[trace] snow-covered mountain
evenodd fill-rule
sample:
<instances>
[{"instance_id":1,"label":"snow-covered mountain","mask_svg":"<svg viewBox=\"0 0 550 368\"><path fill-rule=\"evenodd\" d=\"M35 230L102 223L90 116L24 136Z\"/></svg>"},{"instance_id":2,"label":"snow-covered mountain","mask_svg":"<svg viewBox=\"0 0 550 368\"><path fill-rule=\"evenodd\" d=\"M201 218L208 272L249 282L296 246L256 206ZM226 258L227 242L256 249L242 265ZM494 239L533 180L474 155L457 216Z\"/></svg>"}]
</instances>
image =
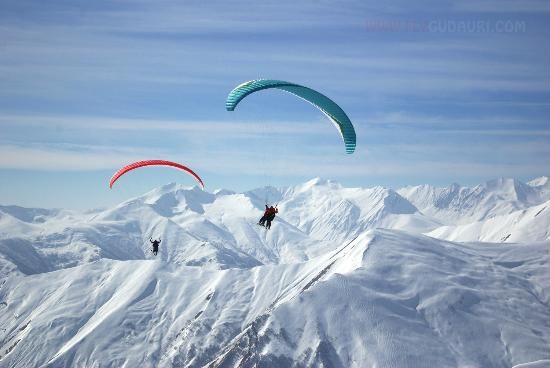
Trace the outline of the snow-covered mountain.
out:
<instances>
[{"instance_id":1,"label":"snow-covered mountain","mask_svg":"<svg viewBox=\"0 0 550 368\"><path fill-rule=\"evenodd\" d=\"M197 187L187 188L174 184L169 184L105 210L88 214L20 208L16 211L0 211L0 251L3 256L1 264L4 273L18 271L27 274L55 270L86 263L103 258L126 260L151 258L148 239L152 236L163 238L161 258L171 263L219 268L250 267L258 265L300 262L333 249L340 243L365 231L379 227L404 229L414 231L430 231L442 225L418 212L416 208L393 190L382 188L346 188L327 180L315 179L301 185L283 189L265 188L243 193L221 190L211 193L205 192ZM270 202L279 202L280 215L276 219L277 225L268 232L255 224L263 212L266 197ZM26 249L22 257L20 249Z\"/></svg>"},{"instance_id":2,"label":"snow-covered mountain","mask_svg":"<svg viewBox=\"0 0 550 368\"><path fill-rule=\"evenodd\" d=\"M0 363L4 366L23 367L33 366L62 367L74 366L237 367L261 366L270 367L362 367L377 366L400 367L503 367L550 358L550 325L548 321L550 297L549 243L495 247L482 244L461 245L398 231L377 230L368 232L328 253L303 263L262 266L245 269L209 270L198 267L180 266L158 260L124 261L102 260L73 268L7 280L0 292L3 311L0 315L0 323L3 327Z\"/></svg>"},{"instance_id":3,"label":"snow-covered mountain","mask_svg":"<svg viewBox=\"0 0 550 368\"><path fill-rule=\"evenodd\" d=\"M527 183L529 185L534 188L541 193L541 195L544 199L549 200L550 200L550 178L546 177L547 176L543 176L532 180Z\"/></svg>"},{"instance_id":4,"label":"snow-covered mountain","mask_svg":"<svg viewBox=\"0 0 550 368\"><path fill-rule=\"evenodd\" d=\"M393 190L380 187L368 188L344 188L340 184L318 178L298 186L289 188L282 194L280 202L281 217L316 239L344 241L367 230L380 227L387 228L397 228L414 231L433 229L441 224L436 221L432 220L419 213L416 207Z\"/></svg>"},{"instance_id":5,"label":"snow-covered mountain","mask_svg":"<svg viewBox=\"0 0 550 368\"><path fill-rule=\"evenodd\" d=\"M149 367L375 367L489 367L536 366L550 362L550 239L550 194L548 180L540 177L526 184L513 179L499 179L471 188L454 185L446 189L423 186L394 190L383 188L346 188L330 180L316 179L288 188L262 188L242 193L221 189L211 193L170 183L112 208L83 213L0 205L0 367L138 366ZM270 231L256 225L266 202L277 203L280 211ZM149 253L149 236L163 238L158 258ZM494 243L459 243L446 241L486 241Z\"/></svg>"},{"instance_id":6,"label":"snow-covered mountain","mask_svg":"<svg viewBox=\"0 0 550 368\"><path fill-rule=\"evenodd\" d=\"M496 216L509 214L517 210L525 209L542 203L550 199L550 192L547 193L543 190L544 186L538 187L526 184L516 179L507 179L499 178L471 188L453 184L449 187L439 188L427 185L399 188L398 193L415 205L422 213L448 225L462 224L485 220Z\"/></svg>"},{"instance_id":7,"label":"snow-covered mountain","mask_svg":"<svg viewBox=\"0 0 550 368\"><path fill-rule=\"evenodd\" d=\"M542 204L513 212L510 214L493 217L486 220L460 225L455 225L443 226L427 233L427 235L438 238L454 241L460 241L464 242L471 241L496 242L532 242L544 240L550 240L550 200Z\"/></svg>"},{"instance_id":8,"label":"snow-covered mountain","mask_svg":"<svg viewBox=\"0 0 550 368\"><path fill-rule=\"evenodd\" d=\"M549 178L545 176L541 176L541 177L536 178L526 183L529 185L533 187L546 187L546 188L550 187L550 178Z\"/></svg>"},{"instance_id":9,"label":"snow-covered mountain","mask_svg":"<svg viewBox=\"0 0 550 368\"><path fill-rule=\"evenodd\" d=\"M258 319L232 341L224 352L210 366L240 367L245 366L277 366L370 367L510 367L519 363L549 358L547 330L539 334L540 323L548 317L549 287L547 283L550 272L539 267L537 262L549 262L548 243L531 246L498 248L473 243L466 247L395 231L376 231L340 249L340 258L329 268L321 269L325 274L320 282ZM542 326L550 327L546 320Z\"/></svg>"}]
</instances>

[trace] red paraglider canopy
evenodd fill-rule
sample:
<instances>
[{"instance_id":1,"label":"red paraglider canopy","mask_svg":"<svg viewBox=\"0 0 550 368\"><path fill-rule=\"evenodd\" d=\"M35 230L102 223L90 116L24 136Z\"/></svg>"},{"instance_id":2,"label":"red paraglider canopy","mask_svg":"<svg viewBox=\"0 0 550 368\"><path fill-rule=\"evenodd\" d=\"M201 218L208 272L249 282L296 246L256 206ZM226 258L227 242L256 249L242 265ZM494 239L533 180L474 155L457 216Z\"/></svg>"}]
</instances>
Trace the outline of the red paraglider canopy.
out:
<instances>
[{"instance_id":1,"label":"red paraglider canopy","mask_svg":"<svg viewBox=\"0 0 550 368\"><path fill-rule=\"evenodd\" d=\"M184 171L188 173L194 177L200 184L203 189L205 187L203 182L201 179L194 171L187 167L178 163L164 160L146 160L132 163L122 168L115 173L110 180L109 185L111 189L113 185L122 175L132 170L146 166L168 166L176 168Z\"/></svg>"}]
</instances>

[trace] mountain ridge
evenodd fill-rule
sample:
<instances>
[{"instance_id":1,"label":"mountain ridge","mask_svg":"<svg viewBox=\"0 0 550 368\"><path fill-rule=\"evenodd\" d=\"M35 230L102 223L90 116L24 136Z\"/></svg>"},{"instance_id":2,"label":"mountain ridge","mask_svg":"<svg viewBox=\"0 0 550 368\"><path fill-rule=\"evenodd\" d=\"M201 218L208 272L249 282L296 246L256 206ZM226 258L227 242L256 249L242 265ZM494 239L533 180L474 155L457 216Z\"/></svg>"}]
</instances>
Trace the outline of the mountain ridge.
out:
<instances>
[{"instance_id":1,"label":"mountain ridge","mask_svg":"<svg viewBox=\"0 0 550 368\"><path fill-rule=\"evenodd\" d=\"M39 366L112 366L131 365L166 367L176 366L189 367L295 366L360 367L368 363L396 367L449 367L465 365L492 367L508 366L549 359L550 326L546 322L550 299L548 261L550 243L492 246L476 243L463 245L396 230L371 230L331 251L302 263L270 265L241 269L235 268L223 270L173 264L157 260L135 260L121 261L104 259L70 268L18 278L11 277L0 286L0 324L6 328L0 335L0 364L14 367Z\"/></svg>"},{"instance_id":2,"label":"mountain ridge","mask_svg":"<svg viewBox=\"0 0 550 368\"><path fill-rule=\"evenodd\" d=\"M516 366L550 360L549 287L550 240L546 240L550 221L544 179L528 185L513 179L498 179L469 189L455 184L440 190L427 186L394 190L381 187L348 189L333 181L317 178L289 188L265 187L242 193L221 189L213 193L170 183L106 209L87 212L0 207L0 340L0 366L113 366L198 367L289 366L360 367L366 364L397 367ZM278 204L280 211L270 231L256 224L267 199ZM158 257L153 256L149 250L149 237L162 238ZM445 211L453 221L442 217Z\"/></svg>"}]
</instances>

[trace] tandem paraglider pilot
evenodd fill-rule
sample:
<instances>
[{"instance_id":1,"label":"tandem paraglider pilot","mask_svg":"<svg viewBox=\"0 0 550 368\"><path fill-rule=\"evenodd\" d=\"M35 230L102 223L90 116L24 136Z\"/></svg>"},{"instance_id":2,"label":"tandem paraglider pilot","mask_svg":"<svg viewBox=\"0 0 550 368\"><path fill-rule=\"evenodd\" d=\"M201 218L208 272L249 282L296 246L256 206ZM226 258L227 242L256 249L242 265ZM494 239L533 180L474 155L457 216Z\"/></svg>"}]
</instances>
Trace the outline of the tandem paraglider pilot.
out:
<instances>
[{"instance_id":1,"label":"tandem paraglider pilot","mask_svg":"<svg viewBox=\"0 0 550 368\"><path fill-rule=\"evenodd\" d=\"M271 225L272 220L273 221L275 217L278 212L278 208L273 206L269 207L266 203L264 214L261 218L258 223L258 225L263 226L264 226L268 229L270 229Z\"/></svg>"}]
</instances>

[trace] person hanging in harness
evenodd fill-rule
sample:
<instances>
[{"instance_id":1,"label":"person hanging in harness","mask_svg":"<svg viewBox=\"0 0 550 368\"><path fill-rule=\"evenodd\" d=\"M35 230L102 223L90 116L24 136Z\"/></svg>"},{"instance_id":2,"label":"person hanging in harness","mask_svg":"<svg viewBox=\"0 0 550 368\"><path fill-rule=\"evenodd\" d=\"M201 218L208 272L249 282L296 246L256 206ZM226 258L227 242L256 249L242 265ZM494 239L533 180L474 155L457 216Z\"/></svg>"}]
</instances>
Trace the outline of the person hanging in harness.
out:
<instances>
[{"instance_id":1,"label":"person hanging in harness","mask_svg":"<svg viewBox=\"0 0 550 368\"><path fill-rule=\"evenodd\" d=\"M271 227L271 223L274 219L276 215L278 212L278 208L276 207L271 206L269 209L269 213L266 219L266 226L265 224L266 229L270 229Z\"/></svg>"},{"instance_id":2,"label":"person hanging in harness","mask_svg":"<svg viewBox=\"0 0 550 368\"><path fill-rule=\"evenodd\" d=\"M161 242L161 241L160 237L159 240L152 240L152 238L150 238L150 242L152 243L152 247L153 247L152 251L155 256L157 255L159 246Z\"/></svg>"},{"instance_id":3,"label":"person hanging in harness","mask_svg":"<svg viewBox=\"0 0 550 368\"><path fill-rule=\"evenodd\" d=\"M269 214L270 210L266 202L265 206L265 210L263 215L260 220L259 219L258 225L263 226L265 226L265 223Z\"/></svg>"}]
</instances>

